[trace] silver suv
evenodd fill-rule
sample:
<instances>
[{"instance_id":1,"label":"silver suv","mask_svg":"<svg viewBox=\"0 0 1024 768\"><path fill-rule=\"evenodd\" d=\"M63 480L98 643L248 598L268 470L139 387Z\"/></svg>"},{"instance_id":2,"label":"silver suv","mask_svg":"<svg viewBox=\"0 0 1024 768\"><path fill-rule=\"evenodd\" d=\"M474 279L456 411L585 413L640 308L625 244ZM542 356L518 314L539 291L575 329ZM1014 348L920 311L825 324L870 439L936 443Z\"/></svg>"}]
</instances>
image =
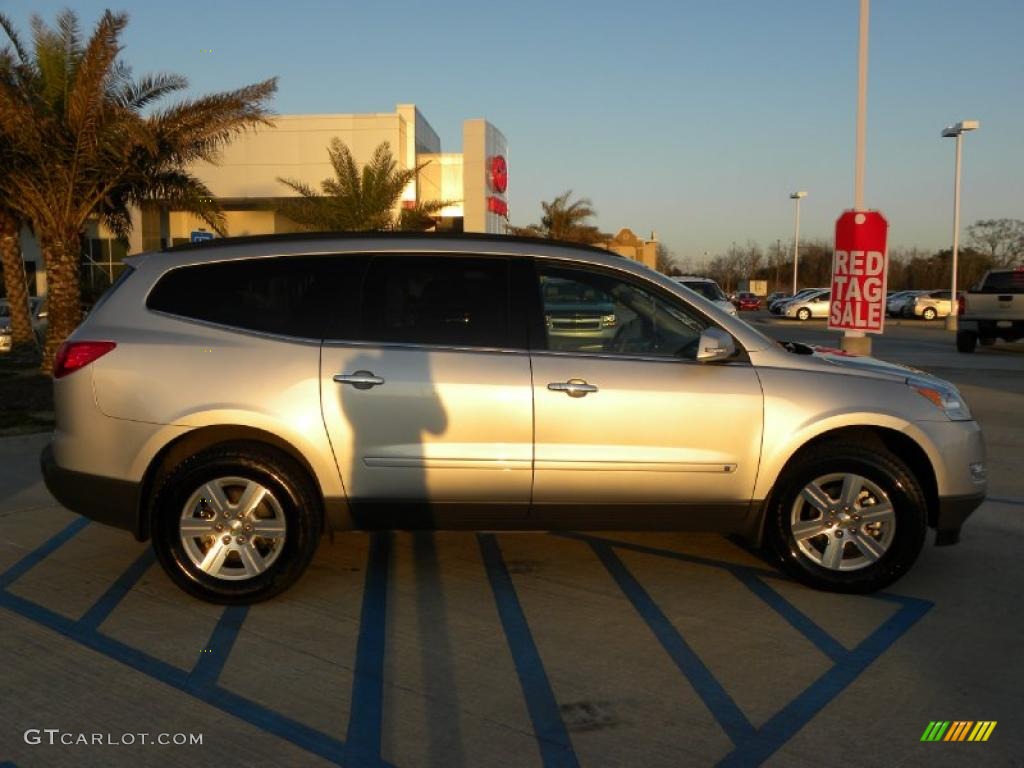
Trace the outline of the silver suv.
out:
<instances>
[{"instance_id":1,"label":"silver suv","mask_svg":"<svg viewBox=\"0 0 1024 768\"><path fill-rule=\"evenodd\" d=\"M199 598L224 603L253 602L283 591L306 570L323 530L359 528L446 529L699 529L736 533L768 548L787 571L811 586L843 592L873 591L896 580L912 565L931 525L939 543L955 543L962 523L984 498L986 486L982 436L955 387L939 379L876 360L772 340L670 279L606 251L535 240L487 236L292 236L230 239L139 255L60 351L55 367L56 431L41 460L48 489L69 509L151 540L161 563L175 583ZM558 324L575 312L584 318L568 332Z\"/></svg>"}]
</instances>

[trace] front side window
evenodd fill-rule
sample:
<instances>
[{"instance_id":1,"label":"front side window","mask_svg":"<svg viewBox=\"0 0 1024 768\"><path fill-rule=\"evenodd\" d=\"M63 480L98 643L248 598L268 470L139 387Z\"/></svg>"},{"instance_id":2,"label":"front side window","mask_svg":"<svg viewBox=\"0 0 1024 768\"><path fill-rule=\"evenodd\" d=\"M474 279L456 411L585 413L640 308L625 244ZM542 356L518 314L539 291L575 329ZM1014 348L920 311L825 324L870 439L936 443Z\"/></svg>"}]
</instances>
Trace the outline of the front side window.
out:
<instances>
[{"instance_id":1,"label":"front side window","mask_svg":"<svg viewBox=\"0 0 1024 768\"><path fill-rule=\"evenodd\" d=\"M436 257L425 256L383 256L374 258L368 274L364 299L363 336L369 341L467 347L503 348L509 346L509 264L505 259L455 256Z\"/></svg>"},{"instance_id":2,"label":"front side window","mask_svg":"<svg viewBox=\"0 0 1024 768\"><path fill-rule=\"evenodd\" d=\"M667 300L634 283L603 272L540 265L538 270L544 318L546 349L552 351L683 358L694 359L701 334L708 322L678 304Z\"/></svg>"}]
</instances>

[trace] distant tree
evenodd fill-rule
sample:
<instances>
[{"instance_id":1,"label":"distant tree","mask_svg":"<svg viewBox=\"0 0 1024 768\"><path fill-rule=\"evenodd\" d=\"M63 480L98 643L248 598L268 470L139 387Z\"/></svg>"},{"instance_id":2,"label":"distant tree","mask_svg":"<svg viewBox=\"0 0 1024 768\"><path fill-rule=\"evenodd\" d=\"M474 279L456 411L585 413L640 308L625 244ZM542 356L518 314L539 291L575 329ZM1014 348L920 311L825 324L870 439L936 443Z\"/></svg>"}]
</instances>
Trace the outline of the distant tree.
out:
<instances>
[{"instance_id":1,"label":"distant tree","mask_svg":"<svg viewBox=\"0 0 1024 768\"><path fill-rule=\"evenodd\" d=\"M597 227L588 223L596 214L591 201L587 198L581 198L571 202L572 190L568 190L550 202L542 201L543 215L538 229L545 238L585 243L594 243L611 238Z\"/></svg>"},{"instance_id":2,"label":"distant tree","mask_svg":"<svg viewBox=\"0 0 1024 768\"><path fill-rule=\"evenodd\" d=\"M387 141L377 147L368 163L360 169L349 147L338 138L333 138L327 150L335 176L321 182L321 193L301 181L278 177L278 181L299 194L298 198L283 201L279 206L281 212L306 229L313 231L365 231L398 229L424 231L435 226L434 215L453 201L418 202L413 208L403 209L396 217L395 210L406 187L428 163L422 163L413 168L400 169Z\"/></svg>"},{"instance_id":3,"label":"distant tree","mask_svg":"<svg viewBox=\"0 0 1024 768\"><path fill-rule=\"evenodd\" d=\"M665 244L659 241L656 247L656 269L666 275L680 275L685 274L678 268L675 256Z\"/></svg>"},{"instance_id":4,"label":"distant tree","mask_svg":"<svg viewBox=\"0 0 1024 768\"><path fill-rule=\"evenodd\" d=\"M978 251L988 256L994 266L1011 266L1024 262L1024 220L1004 218L977 221L968 227L968 243Z\"/></svg>"}]
</instances>

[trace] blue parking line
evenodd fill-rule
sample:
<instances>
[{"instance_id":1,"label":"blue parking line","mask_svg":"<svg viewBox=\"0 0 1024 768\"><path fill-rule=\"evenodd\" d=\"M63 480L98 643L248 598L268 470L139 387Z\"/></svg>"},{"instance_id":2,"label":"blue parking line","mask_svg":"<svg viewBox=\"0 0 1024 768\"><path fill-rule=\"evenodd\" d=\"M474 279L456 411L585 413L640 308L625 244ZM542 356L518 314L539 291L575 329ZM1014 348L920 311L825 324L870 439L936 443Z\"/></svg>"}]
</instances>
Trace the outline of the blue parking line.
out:
<instances>
[{"instance_id":1,"label":"blue parking line","mask_svg":"<svg viewBox=\"0 0 1024 768\"><path fill-rule=\"evenodd\" d=\"M73 521L52 537L9 568L0 577L0 589L5 589L46 557L75 536L91 522L85 517L76 517Z\"/></svg>"},{"instance_id":2,"label":"blue parking line","mask_svg":"<svg viewBox=\"0 0 1024 768\"><path fill-rule=\"evenodd\" d=\"M250 607L243 605L226 607L212 632L205 650L201 652L190 674L191 683L199 686L216 684L234 645Z\"/></svg>"},{"instance_id":3,"label":"blue parking line","mask_svg":"<svg viewBox=\"0 0 1024 768\"><path fill-rule=\"evenodd\" d=\"M516 670L545 768L576 768L578 762L542 661L495 536L491 534L477 534L484 565L495 599L497 609Z\"/></svg>"},{"instance_id":4,"label":"blue parking line","mask_svg":"<svg viewBox=\"0 0 1024 768\"><path fill-rule=\"evenodd\" d=\"M848 652L845 647L782 596L763 581L754 573L745 568L732 568L731 570L734 576L764 602L773 609L788 623L834 662L841 660Z\"/></svg>"},{"instance_id":5,"label":"blue parking line","mask_svg":"<svg viewBox=\"0 0 1024 768\"><path fill-rule=\"evenodd\" d=\"M621 560L607 544L590 541L590 546L669 656L690 683L698 695L734 744L746 743L754 733L753 725L731 697Z\"/></svg>"},{"instance_id":6,"label":"blue parking line","mask_svg":"<svg viewBox=\"0 0 1024 768\"><path fill-rule=\"evenodd\" d=\"M346 740L345 765L349 767L379 765L381 752L383 705L383 678L385 654L387 586L392 537L389 532L371 533L367 562L349 717Z\"/></svg>"},{"instance_id":7,"label":"blue parking line","mask_svg":"<svg viewBox=\"0 0 1024 768\"><path fill-rule=\"evenodd\" d=\"M930 601L885 594L877 598L900 603L903 607L835 665L761 726L758 730L756 739L740 745L717 764L726 768L741 768L762 763L788 741L848 686L933 607Z\"/></svg>"},{"instance_id":8,"label":"blue parking line","mask_svg":"<svg viewBox=\"0 0 1024 768\"><path fill-rule=\"evenodd\" d=\"M111 586L101 597L79 620L80 628L98 629L105 619L114 611L117 606L155 561L155 557L152 547L147 547L129 567Z\"/></svg>"}]
</instances>

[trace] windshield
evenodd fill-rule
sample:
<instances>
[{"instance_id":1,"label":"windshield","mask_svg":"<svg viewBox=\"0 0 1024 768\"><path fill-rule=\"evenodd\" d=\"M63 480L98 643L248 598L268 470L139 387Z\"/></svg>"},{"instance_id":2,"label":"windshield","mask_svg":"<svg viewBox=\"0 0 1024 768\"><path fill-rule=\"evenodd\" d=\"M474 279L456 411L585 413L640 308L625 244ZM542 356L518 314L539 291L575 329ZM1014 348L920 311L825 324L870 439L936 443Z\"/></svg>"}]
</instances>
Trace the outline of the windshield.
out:
<instances>
[{"instance_id":1,"label":"windshield","mask_svg":"<svg viewBox=\"0 0 1024 768\"><path fill-rule=\"evenodd\" d=\"M714 301L725 301L727 300L724 294L716 283L712 281L702 281L683 281L682 284L709 300Z\"/></svg>"}]
</instances>

